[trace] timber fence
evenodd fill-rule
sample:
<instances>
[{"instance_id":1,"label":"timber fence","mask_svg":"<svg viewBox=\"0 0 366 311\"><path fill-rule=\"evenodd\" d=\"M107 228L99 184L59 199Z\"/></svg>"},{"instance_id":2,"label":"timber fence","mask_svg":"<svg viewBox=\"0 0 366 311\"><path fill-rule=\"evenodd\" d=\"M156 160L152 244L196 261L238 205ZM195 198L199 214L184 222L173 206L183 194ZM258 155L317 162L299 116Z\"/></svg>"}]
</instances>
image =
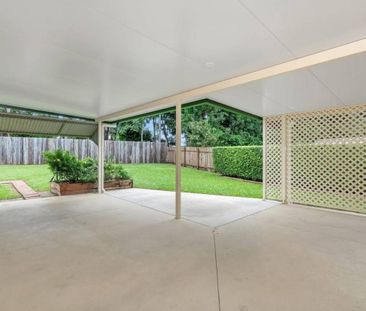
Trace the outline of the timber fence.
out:
<instances>
[{"instance_id":1,"label":"timber fence","mask_svg":"<svg viewBox=\"0 0 366 311\"><path fill-rule=\"evenodd\" d=\"M0 136L0 164L41 164L45 162L43 156L43 152L59 149L69 151L79 159L90 157L97 160L98 152L98 146L91 140L86 139L50 138L14 137ZM145 142L115 141L105 141L105 158L117 163L162 163L166 162L168 152L168 148L165 143Z\"/></svg>"},{"instance_id":2,"label":"timber fence","mask_svg":"<svg viewBox=\"0 0 366 311\"><path fill-rule=\"evenodd\" d=\"M213 152L211 147L181 147L181 160L183 166L196 167L194 168L201 169L214 170L213 161ZM171 163L175 163L175 146L169 146L167 149L167 155L166 162Z\"/></svg>"}]
</instances>

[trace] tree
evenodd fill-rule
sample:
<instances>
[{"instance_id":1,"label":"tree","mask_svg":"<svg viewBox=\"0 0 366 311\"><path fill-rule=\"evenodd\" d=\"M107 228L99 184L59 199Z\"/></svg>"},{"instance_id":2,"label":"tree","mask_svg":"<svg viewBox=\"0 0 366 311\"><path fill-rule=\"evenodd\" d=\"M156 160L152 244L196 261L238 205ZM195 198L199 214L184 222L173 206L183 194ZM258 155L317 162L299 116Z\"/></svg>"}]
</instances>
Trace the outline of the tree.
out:
<instances>
[{"instance_id":1,"label":"tree","mask_svg":"<svg viewBox=\"0 0 366 311\"><path fill-rule=\"evenodd\" d=\"M245 113L237 113L225 110L224 108L208 103L182 109L182 133L186 142L187 146L223 146L258 145L262 144L262 119ZM143 132L143 140L156 141L165 141L169 144L175 144L175 112L173 111L149 117L139 118L132 120L119 123L117 130L119 139L141 141L141 129L146 128Z\"/></svg>"},{"instance_id":2,"label":"tree","mask_svg":"<svg viewBox=\"0 0 366 311\"><path fill-rule=\"evenodd\" d=\"M248 114L231 112L220 107L209 104L203 104L183 109L182 116L182 132L184 133L188 146L226 146L249 145L258 145L262 143L262 120L254 116ZM201 141L197 141L197 137L201 137ZM211 139L213 134L217 139ZM196 126L192 125L197 122ZM205 120L205 124L201 123Z\"/></svg>"},{"instance_id":3,"label":"tree","mask_svg":"<svg viewBox=\"0 0 366 311\"><path fill-rule=\"evenodd\" d=\"M161 125L162 133L164 136L164 140L169 144L173 144L175 139L174 140L175 132L175 123L176 125L175 118L175 113L173 112L168 112L161 114Z\"/></svg>"},{"instance_id":4,"label":"tree","mask_svg":"<svg viewBox=\"0 0 366 311\"><path fill-rule=\"evenodd\" d=\"M210 125L205 119L200 121L191 121L187 124L186 128L188 135L186 135L186 142L188 146L203 147L209 146L213 146L217 145L218 139L217 130Z\"/></svg>"},{"instance_id":5,"label":"tree","mask_svg":"<svg viewBox=\"0 0 366 311\"><path fill-rule=\"evenodd\" d=\"M145 118L137 118L139 119L134 119L126 121L122 121L117 124L117 137L119 140L130 141L141 141L141 135L143 141L151 141L152 137L150 131L146 129L144 129L145 123ZM141 134L142 131L142 136Z\"/></svg>"}]
</instances>

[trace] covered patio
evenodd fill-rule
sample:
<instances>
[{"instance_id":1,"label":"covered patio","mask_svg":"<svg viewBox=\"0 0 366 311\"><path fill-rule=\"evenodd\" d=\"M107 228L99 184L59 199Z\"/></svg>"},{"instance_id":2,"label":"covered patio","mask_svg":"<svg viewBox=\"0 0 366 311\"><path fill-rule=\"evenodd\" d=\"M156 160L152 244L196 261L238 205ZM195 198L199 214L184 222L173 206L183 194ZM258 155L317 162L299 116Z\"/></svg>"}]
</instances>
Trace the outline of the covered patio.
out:
<instances>
[{"instance_id":1,"label":"covered patio","mask_svg":"<svg viewBox=\"0 0 366 311\"><path fill-rule=\"evenodd\" d=\"M208 1L33 1L3 0L0 12L0 100L3 111L0 115L0 133L88 137L98 143L98 194L69 196L0 203L0 298L2 310L240 310L297 310L366 310L366 217L366 87L366 4L361 1ZM247 112L263 118L263 200L243 199L181 193L182 108L205 99L219 102L227 109ZM104 191L105 129L120 120L170 110L175 110L175 191L170 193L136 189L111 192ZM8 106L25 110L18 115L6 112Z\"/></svg>"},{"instance_id":2,"label":"covered patio","mask_svg":"<svg viewBox=\"0 0 366 311\"><path fill-rule=\"evenodd\" d=\"M183 207L181 217L189 221L215 228L238 220L263 211L281 203L268 200L264 201L260 199L238 197L218 195L211 195L195 193L187 193L182 193L181 203ZM147 208L174 216L175 212L174 204L175 200L175 193L170 191L153 190L145 189L138 189L133 189L109 191L106 194Z\"/></svg>"},{"instance_id":3,"label":"covered patio","mask_svg":"<svg viewBox=\"0 0 366 311\"><path fill-rule=\"evenodd\" d=\"M171 215L108 195L89 194L74 196L3 203L0 212L0 267L1 283L0 295L3 310L132 310L268 310L275 308L282 310L362 310L365 305L366 250L364 237L366 233L366 217L291 205L277 205L233 222L215 228L185 219L174 221Z\"/></svg>"}]
</instances>

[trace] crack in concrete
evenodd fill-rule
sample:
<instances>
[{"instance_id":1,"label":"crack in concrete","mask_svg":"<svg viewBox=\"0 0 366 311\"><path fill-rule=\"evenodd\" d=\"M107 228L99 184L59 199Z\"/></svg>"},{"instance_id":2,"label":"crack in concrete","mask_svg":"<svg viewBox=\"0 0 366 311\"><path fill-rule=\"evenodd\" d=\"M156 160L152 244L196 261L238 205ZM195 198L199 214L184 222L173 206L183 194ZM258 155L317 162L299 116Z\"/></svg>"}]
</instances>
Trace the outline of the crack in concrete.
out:
<instances>
[{"instance_id":1,"label":"crack in concrete","mask_svg":"<svg viewBox=\"0 0 366 311\"><path fill-rule=\"evenodd\" d=\"M217 288L218 306L218 311L221 311L221 301L220 288L219 275L218 260L217 255L216 238L215 234L217 229L214 229L212 232L213 238L214 254L216 273L216 284Z\"/></svg>"}]
</instances>

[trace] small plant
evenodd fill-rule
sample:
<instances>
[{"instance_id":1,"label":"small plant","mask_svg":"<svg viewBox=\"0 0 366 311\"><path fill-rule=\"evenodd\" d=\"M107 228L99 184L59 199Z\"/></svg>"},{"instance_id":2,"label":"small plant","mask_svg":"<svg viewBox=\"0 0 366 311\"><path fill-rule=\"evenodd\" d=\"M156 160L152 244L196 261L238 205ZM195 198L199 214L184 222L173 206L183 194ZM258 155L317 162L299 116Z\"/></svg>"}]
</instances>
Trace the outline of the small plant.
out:
<instances>
[{"instance_id":1,"label":"small plant","mask_svg":"<svg viewBox=\"0 0 366 311\"><path fill-rule=\"evenodd\" d=\"M86 159L79 161L81 162L81 166L82 172L80 179L81 182L95 182L97 179L97 174L98 168L97 161L96 161L91 158L84 158Z\"/></svg>"},{"instance_id":2,"label":"small plant","mask_svg":"<svg viewBox=\"0 0 366 311\"><path fill-rule=\"evenodd\" d=\"M97 161L91 158L87 158L83 160L79 160L73 155L69 151L57 150L55 151L49 151L44 153L44 156L53 175L51 181L54 181L58 183L66 182L73 183L93 183L97 181L98 167ZM117 164L107 161L104 165L104 169L105 181L120 180L126 180L131 178L121 164Z\"/></svg>"},{"instance_id":3,"label":"small plant","mask_svg":"<svg viewBox=\"0 0 366 311\"><path fill-rule=\"evenodd\" d=\"M125 180L130 179L130 177L127 172L123 167L123 166L119 164L115 164L110 161L106 161L108 162L105 162L104 169L105 180L107 181L114 180Z\"/></svg>"},{"instance_id":4,"label":"small plant","mask_svg":"<svg viewBox=\"0 0 366 311\"><path fill-rule=\"evenodd\" d=\"M67 151L57 150L55 151L49 151L44 153L45 158L52 173L54 174L51 181L60 182L76 182L80 179L81 173L81 164L79 160L73 155Z\"/></svg>"}]
</instances>

